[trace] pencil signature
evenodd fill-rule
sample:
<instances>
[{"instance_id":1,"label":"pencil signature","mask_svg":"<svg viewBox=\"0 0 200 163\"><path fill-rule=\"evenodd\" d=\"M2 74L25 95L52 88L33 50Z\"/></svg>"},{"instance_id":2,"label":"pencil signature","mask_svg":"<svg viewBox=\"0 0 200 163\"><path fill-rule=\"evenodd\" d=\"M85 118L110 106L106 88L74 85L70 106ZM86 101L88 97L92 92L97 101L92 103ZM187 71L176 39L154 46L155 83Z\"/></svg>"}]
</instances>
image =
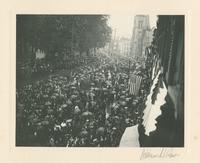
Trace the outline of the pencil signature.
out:
<instances>
[{"instance_id":1,"label":"pencil signature","mask_svg":"<svg viewBox=\"0 0 200 163\"><path fill-rule=\"evenodd\" d=\"M150 158L150 159L157 158L174 158L180 155L176 153L173 149L174 148L163 148L159 151L155 151L157 152L150 150L152 149L143 149L141 154L140 156L140 160L142 160Z\"/></svg>"}]
</instances>

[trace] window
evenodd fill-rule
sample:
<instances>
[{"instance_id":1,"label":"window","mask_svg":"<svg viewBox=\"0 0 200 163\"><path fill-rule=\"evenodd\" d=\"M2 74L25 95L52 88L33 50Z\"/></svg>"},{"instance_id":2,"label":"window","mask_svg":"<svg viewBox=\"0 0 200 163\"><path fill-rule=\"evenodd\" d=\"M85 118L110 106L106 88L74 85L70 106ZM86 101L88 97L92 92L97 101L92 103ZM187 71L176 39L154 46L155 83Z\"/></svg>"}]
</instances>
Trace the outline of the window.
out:
<instances>
[{"instance_id":1,"label":"window","mask_svg":"<svg viewBox=\"0 0 200 163\"><path fill-rule=\"evenodd\" d=\"M141 28L142 28L143 21L138 21L138 27Z\"/></svg>"}]
</instances>

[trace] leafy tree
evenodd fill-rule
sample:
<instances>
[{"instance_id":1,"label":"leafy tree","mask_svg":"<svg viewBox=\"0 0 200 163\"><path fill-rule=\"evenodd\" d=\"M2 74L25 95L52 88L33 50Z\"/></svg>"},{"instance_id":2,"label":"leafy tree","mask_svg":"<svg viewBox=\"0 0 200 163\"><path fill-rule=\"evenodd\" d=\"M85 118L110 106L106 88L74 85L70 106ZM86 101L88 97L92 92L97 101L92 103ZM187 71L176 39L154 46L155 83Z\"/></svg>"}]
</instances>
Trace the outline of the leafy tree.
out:
<instances>
[{"instance_id":1,"label":"leafy tree","mask_svg":"<svg viewBox=\"0 0 200 163\"><path fill-rule=\"evenodd\" d=\"M108 16L102 15L17 15L17 59L28 59L34 62L35 54L35 50L39 49L44 51L46 55L46 58L54 62L55 55L59 55L60 58L62 58L63 53L69 57L73 57L74 53L79 51L80 53L87 52L89 55L89 50L98 48L102 47L110 40L111 36L111 28L107 24Z\"/></svg>"}]
</instances>

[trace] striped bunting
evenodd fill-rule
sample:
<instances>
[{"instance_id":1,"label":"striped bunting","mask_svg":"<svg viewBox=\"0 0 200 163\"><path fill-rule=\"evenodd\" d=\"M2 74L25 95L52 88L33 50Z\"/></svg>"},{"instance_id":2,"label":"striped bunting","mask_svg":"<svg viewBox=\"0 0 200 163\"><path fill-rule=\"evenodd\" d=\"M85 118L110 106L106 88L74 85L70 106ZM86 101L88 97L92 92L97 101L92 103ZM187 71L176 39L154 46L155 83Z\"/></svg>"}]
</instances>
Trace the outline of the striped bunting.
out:
<instances>
[{"instance_id":1,"label":"striped bunting","mask_svg":"<svg viewBox=\"0 0 200 163\"><path fill-rule=\"evenodd\" d=\"M140 87L142 79L142 77L134 74L132 74L130 75L129 84L129 93L133 95L138 95L138 94Z\"/></svg>"}]
</instances>

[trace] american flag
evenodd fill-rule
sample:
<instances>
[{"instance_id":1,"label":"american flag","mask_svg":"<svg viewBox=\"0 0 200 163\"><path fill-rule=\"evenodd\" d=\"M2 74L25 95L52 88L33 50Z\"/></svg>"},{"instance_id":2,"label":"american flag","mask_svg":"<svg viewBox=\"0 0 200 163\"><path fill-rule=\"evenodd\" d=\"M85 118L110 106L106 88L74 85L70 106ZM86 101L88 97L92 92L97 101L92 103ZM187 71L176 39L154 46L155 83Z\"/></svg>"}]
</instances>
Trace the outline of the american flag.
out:
<instances>
[{"instance_id":1,"label":"american flag","mask_svg":"<svg viewBox=\"0 0 200 163\"><path fill-rule=\"evenodd\" d=\"M132 74L130 75L129 84L129 93L133 95L137 95L139 91L141 82L142 81L142 77L138 75Z\"/></svg>"}]
</instances>

